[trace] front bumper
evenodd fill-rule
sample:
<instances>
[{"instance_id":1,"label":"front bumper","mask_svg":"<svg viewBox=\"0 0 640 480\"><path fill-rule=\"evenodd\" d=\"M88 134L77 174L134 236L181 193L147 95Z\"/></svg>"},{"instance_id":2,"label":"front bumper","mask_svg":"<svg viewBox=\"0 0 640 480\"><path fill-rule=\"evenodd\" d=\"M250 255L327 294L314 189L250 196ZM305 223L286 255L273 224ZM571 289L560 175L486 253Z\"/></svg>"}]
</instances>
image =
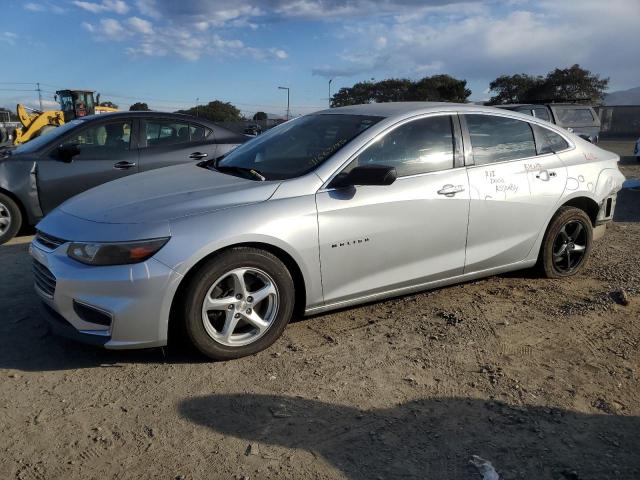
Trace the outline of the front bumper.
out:
<instances>
[{"instance_id":1,"label":"front bumper","mask_svg":"<svg viewBox=\"0 0 640 480\"><path fill-rule=\"evenodd\" d=\"M54 331L66 337L111 349L142 348L162 346L167 344L167 331L171 300L182 276L153 258L138 264L100 267L87 266L69 258L66 254L68 243L49 249L34 239L30 247L37 275L35 288L45 305L45 316ZM91 315L83 317L78 305L88 307L104 314L101 323L93 323Z\"/></svg>"}]
</instances>

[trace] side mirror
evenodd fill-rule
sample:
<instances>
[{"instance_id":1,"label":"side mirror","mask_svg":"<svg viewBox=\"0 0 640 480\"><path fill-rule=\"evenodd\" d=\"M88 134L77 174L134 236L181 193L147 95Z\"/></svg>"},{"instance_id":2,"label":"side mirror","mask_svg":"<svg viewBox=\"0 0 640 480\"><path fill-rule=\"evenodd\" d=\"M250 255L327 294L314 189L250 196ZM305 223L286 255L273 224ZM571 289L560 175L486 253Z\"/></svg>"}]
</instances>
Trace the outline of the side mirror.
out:
<instances>
[{"instance_id":1,"label":"side mirror","mask_svg":"<svg viewBox=\"0 0 640 480\"><path fill-rule=\"evenodd\" d=\"M365 185L378 186L391 185L397 178L397 173L395 167L381 165L372 164L355 167L348 173L342 173L335 177L329 186L331 188L341 188L358 185L367 186Z\"/></svg>"},{"instance_id":2,"label":"side mirror","mask_svg":"<svg viewBox=\"0 0 640 480\"><path fill-rule=\"evenodd\" d=\"M60 160L66 163L71 163L74 156L78 155L80 152L78 145L74 143L75 144L68 144L60 145L57 150L57 155Z\"/></svg>"}]
</instances>

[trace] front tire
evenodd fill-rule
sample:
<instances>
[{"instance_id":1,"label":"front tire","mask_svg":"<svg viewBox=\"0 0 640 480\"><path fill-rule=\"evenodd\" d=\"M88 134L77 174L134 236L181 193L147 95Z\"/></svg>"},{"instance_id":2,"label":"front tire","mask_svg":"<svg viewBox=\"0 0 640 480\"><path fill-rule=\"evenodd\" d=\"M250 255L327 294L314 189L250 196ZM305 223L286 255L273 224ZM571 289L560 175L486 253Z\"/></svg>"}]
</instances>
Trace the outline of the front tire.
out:
<instances>
[{"instance_id":1,"label":"front tire","mask_svg":"<svg viewBox=\"0 0 640 480\"><path fill-rule=\"evenodd\" d=\"M19 207L11 198L0 192L0 245L5 243L15 236L21 228L22 222L22 215Z\"/></svg>"},{"instance_id":2,"label":"front tire","mask_svg":"<svg viewBox=\"0 0 640 480\"><path fill-rule=\"evenodd\" d=\"M539 260L539 265L542 272L547 278L562 278L575 275L583 269L589 257L593 240L593 227L590 219L584 211L574 207L561 207L552 219L545 234L542 245Z\"/></svg>"},{"instance_id":3,"label":"front tire","mask_svg":"<svg viewBox=\"0 0 640 480\"><path fill-rule=\"evenodd\" d=\"M267 251L248 247L236 247L215 256L204 264L194 275L188 283L183 308L183 316L187 335L191 342L201 353L215 360L228 360L254 354L267 348L279 338L292 316L295 297L294 283L286 266L275 256Z\"/></svg>"}]
</instances>

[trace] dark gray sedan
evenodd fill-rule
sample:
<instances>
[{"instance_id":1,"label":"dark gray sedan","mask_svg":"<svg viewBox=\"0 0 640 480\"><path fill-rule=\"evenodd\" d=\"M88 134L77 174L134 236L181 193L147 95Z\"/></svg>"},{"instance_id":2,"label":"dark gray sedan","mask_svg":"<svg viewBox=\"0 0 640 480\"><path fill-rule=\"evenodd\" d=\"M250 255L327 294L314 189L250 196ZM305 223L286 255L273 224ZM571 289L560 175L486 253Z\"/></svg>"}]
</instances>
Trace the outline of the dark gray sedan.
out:
<instances>
[{"instance_id":1,"label":"dark gray sedan","mask_svg":"<svg viewBox=\"0 0 640 480\"><path fill-rule=\"evenodd\" d=\"M21 146L0 151L0 245L15 236L23 223L34 224L50 211L70 197L103 183L133 174L172 165L213 158L223 155L251 137L234 133L204 119L186 115L156 112L119 112L110 114L96 115L74 120Z\"/></svg>"}]
</instances>

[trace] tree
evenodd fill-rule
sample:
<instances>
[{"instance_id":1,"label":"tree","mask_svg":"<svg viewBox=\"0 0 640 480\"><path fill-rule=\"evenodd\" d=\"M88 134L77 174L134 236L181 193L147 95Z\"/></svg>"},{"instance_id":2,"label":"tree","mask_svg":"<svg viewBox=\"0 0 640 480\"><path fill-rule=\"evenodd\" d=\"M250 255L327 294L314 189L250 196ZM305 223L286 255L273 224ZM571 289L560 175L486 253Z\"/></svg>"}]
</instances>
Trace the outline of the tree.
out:
<instances>
[{"instance_id":1,"label":"tree","mask_svg":"<svg viewBox=\"0 0 640 480\"><path fill-rule=\"evenodd\" d=\"M466 81L457 79L448 75L436 75L415 81L408 79L388 79L377 82L370 81L360 82L348 88L341 88L332 98L331 103L332 107L368 103L375 103L409 101L441 101L466 102L471 92L466 86Z\"/></svg>"},{"instance_id":2,"label":"tree","mask_svg":"<svg viewBox=\"0 0 640 480\"><path fill-rule=\"evenodd\" d=\"M204 105L199 105L186 110L179 110L178 113L184 113L205 118L215 122L221 122L240 121L242 118L240 110L230 103L216 100Z\"/></svg>"},{"instance_id":3,"label":"tree","mask_svg":"<svg viewBox=\"0 0 640 480\"><path fill-rule=\"evenodd\" d=\"M150 109L147 104L148 103L140 102L136 102L130 106L129 111L150 111Z\"/></svg>"},{"instance_id":4,"label":"tree","mask_svg":"<svg viewBox=\"0 0 640 480\"><path fill-rule=\"evenodd\" d=\"M601 103L609 82L609 78L601 79L600 76L582 68L577 64L565 69L556 69L550 72L545 76L533 76L525 74L507 75L502 75L490 83L490 90L496 94L490 99L490 104L523 103L580 102L597 104Z\"/></svg>"},{"instance_id":5,"label":"tree","mask_svg":"<svg viewBox=\"0 0 640 480\"><path fill-rule=\"evenodd\" d=\"M265 121L268 119L268 115L264 112L260 111L255 114L254 113L253 120L256 121Z\"/></svg>"},{"instance_id":6,"label":"tree","mask_svg":"<svg viewBox=\"0 0 640 480\"><path fill-rule=\"evenodd\" d=\"M99 106L108 107L116 109L118 109L118 105L117 105L110 101L99 102Z\"/></svg>"}]
</instances>

